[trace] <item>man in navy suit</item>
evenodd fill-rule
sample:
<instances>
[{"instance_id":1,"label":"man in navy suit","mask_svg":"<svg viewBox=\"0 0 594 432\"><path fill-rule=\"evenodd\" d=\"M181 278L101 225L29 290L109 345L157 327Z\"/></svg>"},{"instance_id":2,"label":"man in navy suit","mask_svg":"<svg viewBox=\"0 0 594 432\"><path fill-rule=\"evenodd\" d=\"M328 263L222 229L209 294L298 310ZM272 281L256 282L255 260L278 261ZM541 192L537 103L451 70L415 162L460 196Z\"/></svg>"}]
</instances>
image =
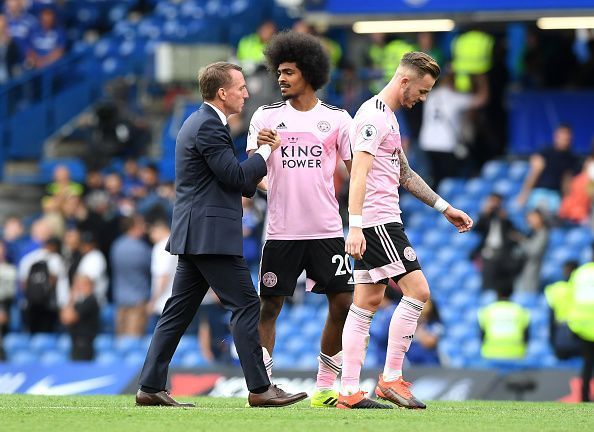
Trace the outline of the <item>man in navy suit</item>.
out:
<instances>
[{"instance_id":1,"label":"man in navy suit","mask_svg":"<svg viewBox=\"0 0 594 432\"><path fill-rule=\"evenodd\" d=\"M308 397L303 393L292 395L270 384L263 361L258 329L260 303L243 255L241 196L253 196L258 181L267 174L266 160L280 144L280 135L275 143L261 146L252 157L241 163L237 161L227 122L228 115L241 113L245 101L249 96L240 66L218 61L206 67L199 75L199 87L205 103L185 121L177 136L176 149L176 197L173 214L172 228L167 250L179 257L171 296L156 327L139 380L140 388L136 396L136 405L195 406L177 402L165 391L169 364L181 337L192 320L209 287L213 289L225 307L232 312L231 325L234 340L249 391L248 402L250 406L286 406Z\"/></svg>"}]
</instances>

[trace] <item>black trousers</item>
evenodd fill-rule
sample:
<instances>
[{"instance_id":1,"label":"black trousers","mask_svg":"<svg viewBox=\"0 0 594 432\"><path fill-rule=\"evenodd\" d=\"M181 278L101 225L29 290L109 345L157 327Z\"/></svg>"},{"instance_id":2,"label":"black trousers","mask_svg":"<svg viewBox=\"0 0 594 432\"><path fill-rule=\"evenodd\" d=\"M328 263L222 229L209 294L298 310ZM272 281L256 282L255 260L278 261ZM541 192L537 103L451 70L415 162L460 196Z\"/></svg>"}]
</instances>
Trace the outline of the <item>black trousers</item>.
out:
<instances>
[{"instance_id":1,"label":"black trousers","mask_svg":"<svg viewBox=\"0 0 594 432\"><path fill-rule=\"evenodd\" d=\"M260 301L252 282L251 276L245 259L239 256L213 255L180 255L173 285L172 293L157 324L139 380L139 385L162 390L166 388L168 368L181 337L192 320L209 287L216 293L225 308L232 313L230 325L234 341L249 391L270 385L263 361L261 344L258 332Z\"/></svg>"},{"instance_id":2,"label":"black trousers","mask_svg":"<svg viewBox=\"0 0 594 432\"><path fill-rule=\"evenodd\" d=\"M594 367L594 342L582 339L583 357L583 365L581 377L582 379L582 402L590 402L590 383Z\"/></svg>"}]
</instances>

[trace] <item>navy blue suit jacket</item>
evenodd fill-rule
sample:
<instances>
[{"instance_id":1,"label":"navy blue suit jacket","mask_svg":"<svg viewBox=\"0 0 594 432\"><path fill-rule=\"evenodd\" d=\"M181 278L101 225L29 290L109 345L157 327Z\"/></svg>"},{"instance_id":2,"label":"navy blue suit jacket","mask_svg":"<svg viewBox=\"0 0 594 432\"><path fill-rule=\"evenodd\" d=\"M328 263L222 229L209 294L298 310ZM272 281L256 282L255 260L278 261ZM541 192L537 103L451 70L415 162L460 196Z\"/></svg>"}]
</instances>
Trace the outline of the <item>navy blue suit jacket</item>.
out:
<instances>
[{"instance_id":1,"label":"navy blue suit jacket","mask_svg":"<svg viewBox=\"0 0 594 432\"><path fill-rule=\"evenodd\" d=\"M195 254L243 255L242 214L241 196L251 196L255 193L257 183L267 172L266 163L262 157L257 154L241 163L237 160L233 143L230 134L213 108L204 104L184 122L177 136L175 156L175 178L176 196L173 213L171 235L166 249L173 254Z\"/></svg>"}]
</instances>

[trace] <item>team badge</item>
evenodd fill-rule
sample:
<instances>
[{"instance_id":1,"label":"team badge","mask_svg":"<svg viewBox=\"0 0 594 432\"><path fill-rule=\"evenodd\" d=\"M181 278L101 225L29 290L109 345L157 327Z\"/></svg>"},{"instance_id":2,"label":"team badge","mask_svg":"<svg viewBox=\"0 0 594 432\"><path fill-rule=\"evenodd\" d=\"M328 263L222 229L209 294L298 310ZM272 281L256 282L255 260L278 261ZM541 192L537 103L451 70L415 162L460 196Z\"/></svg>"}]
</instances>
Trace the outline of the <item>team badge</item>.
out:
<instances>
[{"instance_id":1,"label":"team badge","mask_svg":"<svg viewBox=\"0 0 594 432\"><path fill-rule=\"evenodd\" d=\"M371 140L375 138L377 134L377 130L375 126L368 124L370 125L365 125L361 130L361 134L364 140Z\"/></svg>"},{"instance_id":2,"label":"team badge","mask_svg":"<svg viewBox=\"0 0 594 432\"><path fill-rule=\"evenodd\" d=\"M326 121L320 121L317 123L317 127L321 132L325 132L324 133L329 131L331 127L329 123Z\"/></svg>"},{"instance_id":3,"label":"team badge","mask_svg":"<svg viewBox=\"0 0 594 432\"><path fill-rule=\"evenodd\" d=\"M277 284L278 280L278 279L275 273L271 272L266 272L262 277L262 281L265 286L269 288L273 287Z\"/></svg>"},{"instance_id":4,"label":"team badge","mask_svg":"<svg viewBox=\"0 0 594 432\"><path fill-rule=\"evenodd\" d=\"M407 260L413 262L411 261L415 261L417 258L416 254L413 248L409 246L404 249L404 255Z\"/></svg>"}]
</instances>

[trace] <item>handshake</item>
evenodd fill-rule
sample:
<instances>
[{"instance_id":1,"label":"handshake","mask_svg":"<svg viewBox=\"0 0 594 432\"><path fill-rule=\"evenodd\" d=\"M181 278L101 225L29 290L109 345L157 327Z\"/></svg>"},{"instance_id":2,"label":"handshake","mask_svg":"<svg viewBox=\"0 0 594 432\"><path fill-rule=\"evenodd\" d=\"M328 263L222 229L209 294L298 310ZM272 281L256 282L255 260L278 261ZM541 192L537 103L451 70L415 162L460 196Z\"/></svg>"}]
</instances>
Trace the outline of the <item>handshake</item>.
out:
<instances>
[{"instance_id":1,"label":"handshake","mask_svg":"<svg viewBox=\"0 0 594 432\"><path fill-rule=\"evenodd\" d=\"M272 151L274 151L280 146L281 142L281 137L279 133L275 130L265 128L259 131L257 139L257 143L258 147L265 145L270 145Z\"/></svg>"}]
</instances>

